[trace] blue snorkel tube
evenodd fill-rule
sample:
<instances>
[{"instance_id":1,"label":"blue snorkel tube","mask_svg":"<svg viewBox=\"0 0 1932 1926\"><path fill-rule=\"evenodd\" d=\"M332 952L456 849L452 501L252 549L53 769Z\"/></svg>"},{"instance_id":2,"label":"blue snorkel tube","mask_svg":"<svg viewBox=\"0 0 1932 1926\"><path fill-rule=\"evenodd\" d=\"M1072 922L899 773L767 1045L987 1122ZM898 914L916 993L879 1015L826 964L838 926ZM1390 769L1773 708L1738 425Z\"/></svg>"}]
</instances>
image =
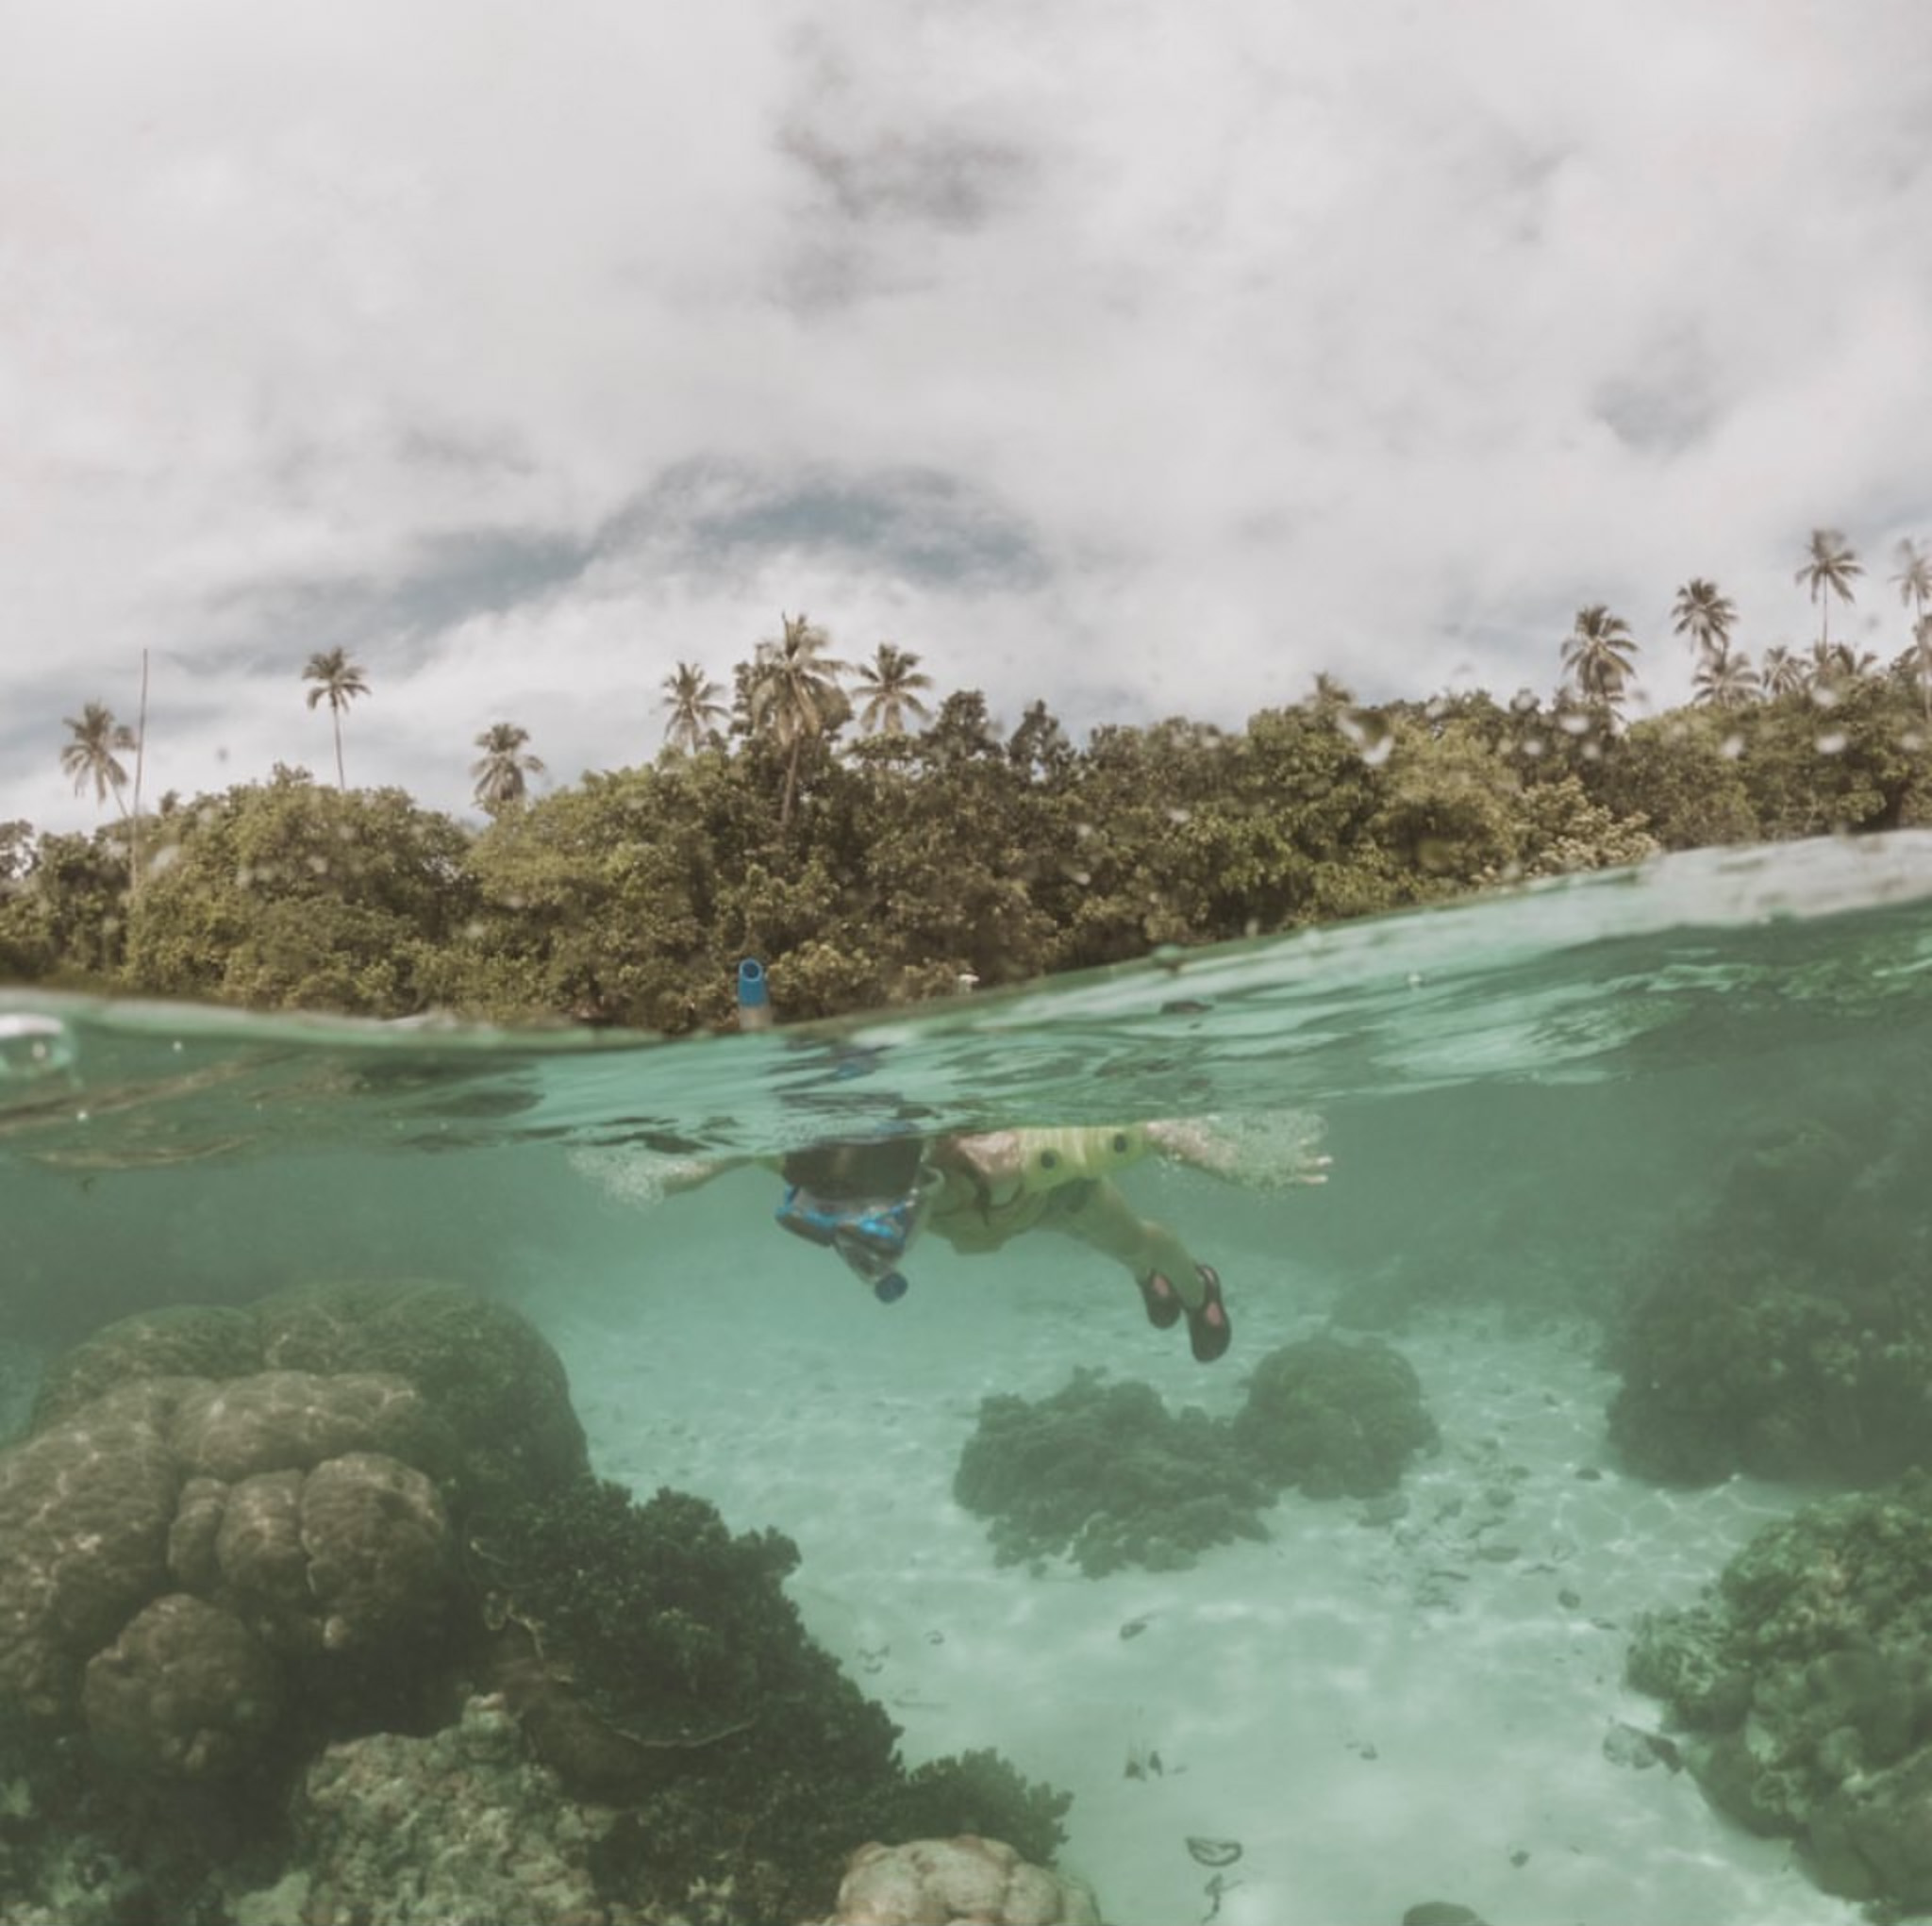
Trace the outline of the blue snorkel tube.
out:
<instances>
[{"instance_id":1,"label":"blue snorkel tube","mask_svg":"<svg viewBox=\"0 0 1932 1926\"><path fill-rule=\"evenodd\" d=\"M737 971L738 1026L741 1032L768 1031L773 1025L774 1018L770 1002L765 971L761 962L754 957L746 957L740 962Z\"/></svg>"},{"instance_id":2,"label":"blue snorkel tube","mask_svg":"<svg viewBox=\"0 0 1932 1926\"><path fill-rule=\"evenodd\" d=\"M794 1184L789 1187L774 1215L780 1226L811 1243L835 1251L868 1286L880 1303L890 1304L904 1297L909 1285L897 1267L916 1227L917 1193L901 1198L827 1201ZM745 957L737 967L738 1028L742 1032L769 1031L774 1021L763 964L756 957Z\"/></svg>"}]
</instances>

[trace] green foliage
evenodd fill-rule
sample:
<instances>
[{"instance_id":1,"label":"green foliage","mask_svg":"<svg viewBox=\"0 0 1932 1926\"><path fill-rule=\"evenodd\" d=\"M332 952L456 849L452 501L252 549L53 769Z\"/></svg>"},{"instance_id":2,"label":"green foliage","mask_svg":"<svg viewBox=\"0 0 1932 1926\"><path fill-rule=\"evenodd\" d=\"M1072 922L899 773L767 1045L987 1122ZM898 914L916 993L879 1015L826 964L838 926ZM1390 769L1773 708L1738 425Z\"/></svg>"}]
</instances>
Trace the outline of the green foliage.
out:
<instances>
[{"instance_id":1,"label":"green foliage","mask_svg":"<svg viewBox=\"0 0 1932 1926\"><path fill-rule=\"evenodd\" d=\"M112 831L42 836L28 856L14 843L8 853L12 872L0 895L0 969L21 977L107 987L120 971L126 934L128 874L125 852Z\"/></svg>"},{"instance_id":2,"label":"green foliage","mask_svg":"<svg viewBox=\"0 0 1932 1926\"><path fill-rule=\"evenodd\" d=\"M737 785L724 757L708 754L674 765L588 777L581 789L559 790L503 818L477 838L469 857L479 901L449 963L442 995L458 1006L501 1018L536 1007L559 1011L583 1020L680 1032L729 1012L728 971L739 954L743 931L731 927L725 878L743 874L747 838L733 806Z\"/></svg>"},{"instance_id":3,"label":"green foliage","mask_svg":"<svg viewBox=\"0 0 1932 1926\"><path fill-rule=\"evenodd\" d=\"M1524 834L1521 779L1469 726L1452 722L1438 729L1403 722L1395 726L1374 823L1376 841L1389 851L1415 896L1433 896L1521 872Z\"/></svg>"},{"instance_id":4,"label":"green foliage","mask_svg":"<svg viewBox=\"0 0 1932 1926\"><path fill-rule=\"evenodd\" d=\"M420 809L399 789L332 791L317 787L299 772L280 771L269 784L242 786L160 821L128 932L126 975L142 991L234 1001L258 1007L304 1006L381 1016L408 1015L424 1007L437 958L466 922L474 894L467 872L468 838L450 819Z\"/></svg>"},{"instance_id":5,"label":"green foliage","mask_svg":"<svg viewBox=\"0 0 1932 1926\"><path fill-rule=\"evenodd\" d=\"M964 975L990 986L1138 958L1156 946L1224 940L1434 901L1511 881L1639 861L1654 851L1932 821L1923 652L1910 649L1883 672L1851 653L1794 672L1794 692L1617 725L1623 625L1596 608L1598 635L1573 635L1573 669L1594 663L1594 694L1498 704L1482 691L1374 706L1324 677L1307 702L1258 710L1235 733L1174 718L1145 727L1102 726L1079 748L1040 702L1007 734L976 689L947 692L922 729L914 658L885 644L858 689L879 734L850 738L853 702L824 632L797 616L735 672L728 729L722 689L689 663L665 684L675 742L652 766L597 773L532 802L508 798L529 762L504 723L491 824L475 836L391 790L328 792L298 770L82 837L28 838L17 824L0 849L0 971L165 993L398 1016L438 1007L502 1021L551 1016L675 1034L734 1022L733 971L744 954L765 961L782 1017L810 1018L946 992ZM316 705L363 692L309 668ZM140 887L128 892L128 839L140 832Z\"/></svg>"},{"instance_id":6,"label":"green foliage","mask_svg":"<svg viewBox=\"0 0 1932 1926\"><path fill-rule=\"evenodd\" d=\"M1678 850L1744 841L1759 835L1759 823L1740 764L1749 738L1745 724L1729 716L1688 710L1633 723L1594 786L1600 801L1612 809L1643 818L1664 849Z\"/></svg>"},{"instance_id":7,"label":"green foliage","mask_svg":"<svg viewBox=\"0 0 1932 1926\"><path fill-rule=\"evenodd\" d=\"M1786 697L1761 709L1741 768L1762 836L1774 838L1893 828L1909 819L1914 793L1924 787L1924 722L1909 696L1895 684L1879 677L1859 675L1828 686L1828 704L1812 695Z\"/></svg>"}]
</instances>

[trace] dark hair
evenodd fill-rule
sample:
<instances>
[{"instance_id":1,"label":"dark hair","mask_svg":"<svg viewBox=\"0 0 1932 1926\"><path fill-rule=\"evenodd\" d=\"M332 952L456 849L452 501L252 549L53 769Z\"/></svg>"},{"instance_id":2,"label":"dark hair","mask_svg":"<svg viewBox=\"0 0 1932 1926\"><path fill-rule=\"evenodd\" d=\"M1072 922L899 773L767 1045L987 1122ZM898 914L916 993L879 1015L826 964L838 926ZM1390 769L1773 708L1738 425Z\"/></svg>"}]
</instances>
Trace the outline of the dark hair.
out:
<instances>
[{"instance_id":1,"label":"dark hair","mask_svg":"<svg viewBox=\"0 0 1932 1926\"><path fill-rule=\"evenodd\" d=\"M923 1154L923 1141L914 1136L882 1139L822 1141L787 1154L781 1168L785 1180L826 1199L852 1200L903 1197L915 1188Z\"/></svg>"}]
</instances>

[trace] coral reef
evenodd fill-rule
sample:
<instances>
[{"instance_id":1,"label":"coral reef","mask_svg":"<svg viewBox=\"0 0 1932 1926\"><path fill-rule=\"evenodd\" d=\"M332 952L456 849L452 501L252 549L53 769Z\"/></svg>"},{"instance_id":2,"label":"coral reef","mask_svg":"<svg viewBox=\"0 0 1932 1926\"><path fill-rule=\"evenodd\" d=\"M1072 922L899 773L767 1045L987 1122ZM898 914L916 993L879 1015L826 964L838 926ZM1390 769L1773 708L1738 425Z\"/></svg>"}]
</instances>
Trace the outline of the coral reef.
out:
<instances>
[{"instance_id":1,"label":"coral reef","mask_svg":"<svg viewBox=\"0 0 1932 1926\"><path fill-rule=\"evenodd\" d=\"M558 1926L808 1918L830 1908L854 1844L976 1835L1004 1845L1008 1917L1046 1903L1068 1799L983 1751L906 1770L894 1724L807 1635L783 1587L798 1549L775 1531L734 1536L704 1500L664 1489L647 1503L592 1477L556 1356L515 1315L445 1286L308 1287L239 1310L169 1312L111 1325L47 1370L29 1434L0 1453L0 1750L22 1748L20 1821L0 1831L0 1926L167 1917L260 1926L345 1926L363 1919L556 1921Z\"/></svg>"},{"instance_id":2,"label":"coral reef","mask_svg":"<svg viewBox=\"0 0 1932 1926\"><path fill-rule=\"evenodd\" d=\"M840 1887L836 1910L824 1926L906 1926L906 1922L981 1922L981 1926L1099 1926L1100 1917L1091 1894L1084 1885L1024 1861L1005 1843L969 1835L950 1838L915 1840L896 1847L870 1843L852 1855Z\"/></svg>"},{"instance_id":3,"label":"coral reef","mask_svg":"<svg viewBox=\"0 0 1932 1926\"><path fill-rule=\"evenodd\" d=\"M262 1644L230 1613L186 1593L170 1593L148 1603L86 1668L82 1698L87 1727L103 1756L134 1770L199 1779L230 1775L261 1755L276 1725L283 1696L283 1675Z\"/></svg>"},{"instance_id":4,"label":"coral reef","mask_svg":"<svg viewBox=\"0 0 1932 1926\"><path fill-rule=\"evenodd\" d=\"M37 1350L0 1334L0 1445L6 1444L25 1431L43 1368L43 1358Z\"/></svg>"},{"instance_id":5,"label":"coral reef","mask_svg":"<svg viewBox=\"0 0 1932 1926\"><path fill-rule=\"evenodd\" d=\"M1710 1802L1755 1832L1796 1837L1811 1875L1828 1891L1914 1911L1932 1907L1932 1835L1923 1819L1932 1789L1932 1482L1916 1474L1889 1495L1838 1499L1807 1507L1757 1534L1723 1571L1712 1598L1692 1607L1648 1616L1639 1626L1626 1664L1631 1685L1663 1699L1686 1735L1681 1752Z\"/></svg>"},{"instance_id":6,"label":"coral reef","mask_svg":"<svg viewBox=\"0 0 1932 1926\"><path fill-rule=\"evenodd\" d=\"M989 1519L995 1557L1003 1564L1065 1553L1090 1577L1135 1565L1153 1569L1182 1569L1214 1545L1266 1536L1259 1515L1291 1484L1313 1497L1369 1496L1391 1489L1410 1457L1437 1441L1415 1373L1401 1355L1375 1338L1354 1343L1322 1337L1279 1348L1261 1358L1250 1379L1247 1402L1233 1420L1217 1420L1191 1407L1174 1414L1144 1383L1109 1383L1096 1370L1079 1370L1063 1389L1037 1402L1002 1394L985 1399L956 1471L953 1494L963 1507Z\"/></svg>"},{"instance_id":7,"label":"coral reef","mask_svg":"<svg viewBox=\"0 0 1932 1926\"><path fill-rule=\"evenodd\" d=\"M1151 1386L1138 1382L1109 1383L1096 1370L1083 1370L1058 1391L1039 1402L999 1393L985 1399L956 1471L953 1495L963 1507L989 1519L995 1557L1008 1564L1066 1552L1088 1576L1097 1577L1133 1564L1154 1569L1185 1569L1204 1549L1237 1539L1264 1537L1258 1513L1274 1500L1275 1487L1230 1452L1228 1428L1191 1407L1173 1414Z\"/></svg>"},{"instance_id":8,"label":"coral reef","mask_svg":"<svg viewBox=\"0 0 1932 1926\"><path fill-rule=\"evenodd\" d=\"M591 1850L615 1820L609 1810L581 1806L565 1796L554 1773L529 1759L515 1719L498 1698L468 1700L457 1723L426 1737L379 1734L330 1746L304 1772L291 1804L297 1851L291 1868L276 1884L241 1896L234 1908L236 1926L346 1926L372 1919L397 1926L622 1926L643 1916L608 1901L591 1870Z\"/></svg>"},{"instance_id":9,"label":"coral reef","mask_svg":"<svg viewBox=\"0 0 1932 1926\"><path fill-rule=\"evenodd\" d=\"M456 1515L534 1496L588 1472L582 1439L556 1354L521 1317L448 1285L305 1287L243 1309L192 1307L135 1317L106 1328L46 1370L29 1435L0 1453L0 1705L59 1730L87 1730L105 1758L137 1776L204 1780L289 1765L325 1737L433 1718L464 1646L443 1640L461 1612Z\"/></svg>"},{"instance_id":10,"label":"coral reef","mask_svg":"<svg viewBox=\"0 0 1932 1926\"><path fill-rule=\"evenodd\" d=\"M266 1364L278 1368L395 1373L414 1386L454 1435L469 1493L479 1509L539 1494L589 1470L583 1431L571 1403L562 1362L534 1326L514 1311L457 1287L432 1282L318 1286L280 1292L256 1305Z\"/></svg>"},{"instance_id":11,"label":"coral reef","mask_svg":"<svg viewBox=\"0 0 1932 1926\"><path fill-rule=\"evenodd\" d=\"M104 1394L135 1380L158 1377L229 1378L262 1368L258 1335L253 1312L224 1306L185 1305L139 1313L108 1325L52 1362L42 1378L28 1428L42 1431Z\"/></svg>"},{"instance_id":12,"label":"coral reef","mask_svg":"<svg viewBox=\"0 0 1932 1926\"><path fill-rule=\"evenodd\" d=\"M461 1465L466 1493L480 1507L531 1496L587 1470L586 1448L559 1358L533 1326L516 1312L455 1285L430 1281L319 1283L277 1292L245 1308L189 1306L142 1314L109 1325L57 1361L47 1372L36 1402L32 1429L42 1430L108 1389L140 1378L184 1376L224 1381L265 1371L399 1379L414 1391L448 1438L447 1454Z\"/></svg>"},{"instance_id":13,"label":"coral reef","mask_svg":"<svg viewBox=\"0 0 1932 1926\"><path fill-rule=\"evenodd\" d=\"M1922 1287L1932 1260L1932 1220L1924 1206L1925 1132L1901 1128L1879 1156L1859 1155L1850 1137L1815 1119L1768 1131L1736 1155L1707 1213L1679 1237L1669 1263L1634 1302L1611 1345L1623 1382L1610 1405L1609 1433L1625 1465L1661 1482L1706 1483L1740 1471L1765 1477L1877 1484L1932 1457L1932 1411L1923 1388L1932 1378L1932 1303Z\"/></svg>"},{"instance_id":14,"label":"coral reef","mask_svg":"<svg viewBox=\"0 0 1932 1926\"><path fill-rule=\"evenodd\" d=\"M1250 1378L1246 1403L1233 1421L1234 1442L1277 1486L1295 1486L1312 1498L1372 1497L1394 1489L1409 1459L1438 1443L1437 1428L1424 1408L1419 1379L1406 1357L1374 1337L1352 1343L1325 1336L1280 1346L1260 1359Z\"/></svg>"},{"instance_id":15,"label":"coral reef","mask_svg":"<svg viewBox=\"0 0 1932 1926\"><path fill-rule=\"evenodd\" d=\"M84 1421L71 1420L0 1452L0 1540L8 1554L0 1564L0 1705L9 1701L30 1715L52 1718L70 1708L77 1697L81 1667L152 1597L167 1587L167 1541L182 1474L168 1445L164 1427L179 1396L180 1381L131 1385L81 1408Z\"/></svg>"},{"instance_id":16,"label":"coral reef","mask_svg":"<svg viewBox=\"0 0 1932 1926\"><path fill-rule=\"evenodd\" d=\"M503 1517L474 1552L489 1584L488 1615L500 1631L493 1677L542 1758L572 1793L625 1808L592 1856L601 1889L675 1911L699 1890L733 1895L721 1918L801 1918L830 1902L841 1858L858 1839L896 1840L972 1830L1005 1837L1028 1858L1049 1861L1062 1839L1067 1796L1027 1784L991 1752L934 1762L908 1775L896 1755L897 1728L806 1634L782 1582L798 1561L796 1546L774 1531L733 1536L705 1501L666 1489L641 1504L617 1486L587 1480L566 1493Z\"/></svg>"},{"instance_id":17,"label":"coral reef","mask_svg":"<svg viewBox=\"0 0 1932 1926\"><path fill-rule=\"evenodd\" d=\"M214 1384L177 1377L138 1381L92 1401L0 1455L0 1530L12 1554L0 1569L0 1702L59 1724L78 1718L108 1756L138 1770L194 1778L240 1771L257 1763L280 1727L273 1708L300 1687L337 1717L360 1718L384 1683L414 1665L447 1620L457 1574L452 1534L438 1486L423 1471L367 1445L402 1442L422 1415L414 1392L400 1380L272 1372ZM357 1670L313 1668L340 1653L362 1658ZM233 1483L207 1474L210 1462L238 1474Z\"/></svg>"}]
</instances>

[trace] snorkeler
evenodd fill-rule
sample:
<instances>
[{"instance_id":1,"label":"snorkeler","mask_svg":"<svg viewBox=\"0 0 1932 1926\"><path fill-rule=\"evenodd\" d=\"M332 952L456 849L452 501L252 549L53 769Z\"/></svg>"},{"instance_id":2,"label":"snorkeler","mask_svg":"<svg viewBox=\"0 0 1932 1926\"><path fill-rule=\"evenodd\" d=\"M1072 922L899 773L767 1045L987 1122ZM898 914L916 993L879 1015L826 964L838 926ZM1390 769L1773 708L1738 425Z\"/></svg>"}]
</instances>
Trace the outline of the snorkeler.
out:
<instances>
[{"instance_id":1,"label":"snorkeler","mask_svg":"<svg viewBox=\"0 0 1932 1926\"><path fill-rule=\"evenodd\" d=\"M1209 1363L1227 1352L1232 1333L1219 1274L1194 1259L1170 1228L1140 1218L1108 1174L1150 1154L1170 1155L1225 1174L1226 1161L1203 1125L1175 1121L1094 1128L1010 1130L984 1134L822 1143L791 1153L781 1166L788 1186L776 1220L791 1232L837 1252L885 1303L896 1301L908 1287L899 1264L919 1232L928 1228L964 1254L991 1253L1027 1230L1054 1229L1073 1236L1123 1265L1134 1278L1150 1322L1165 1330L1185 1318L1193 1356ZM1302 1181L1323 1182L1317 1158Z\"/></svg>"}]
</instances>

